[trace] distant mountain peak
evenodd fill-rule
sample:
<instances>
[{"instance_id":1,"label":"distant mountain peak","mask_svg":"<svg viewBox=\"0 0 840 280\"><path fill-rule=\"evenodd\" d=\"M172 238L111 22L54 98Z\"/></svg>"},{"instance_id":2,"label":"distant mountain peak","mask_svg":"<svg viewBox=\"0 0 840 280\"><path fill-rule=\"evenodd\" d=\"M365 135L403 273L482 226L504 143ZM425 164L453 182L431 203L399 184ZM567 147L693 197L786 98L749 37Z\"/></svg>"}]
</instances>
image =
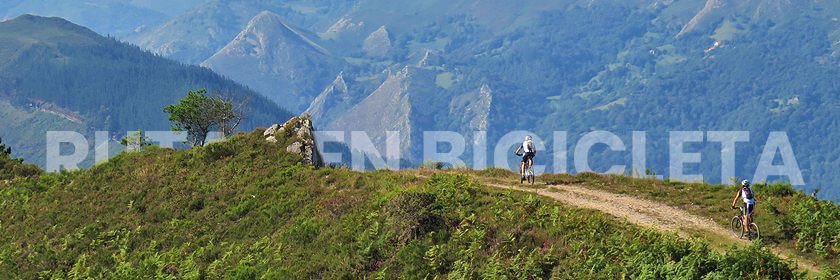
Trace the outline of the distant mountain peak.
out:
<instances>
[{"instance_id":1,"label":"distant mountain peak","mask_svg":"<svg viewBox=\"0 0 840 280\"><path fill-rule=\"evenodd\" d=\"M309 39L303 33L292 27L284 21L282 17L269 11L262 11L253 18L249 22L245 29L237 35L237 36L228 46L243 40L258 40L251 43L256 43L263 51L270 45L275 43L279 40L298 40L302 43L324 54L330 54L327 50ZM253 39L248 37L253 35Z\"/></svg>"},{"instance_id":2,"label":"distant mountain peak","mask_svg":"<svg viewBox=\"0 0 840 280\"><path fill-rule=\"evenodd\" d=\"M308 107L316 94L329 82L329 78L337 72L334 59L329 52L309 38L316 36L303 29L299 29L287 23L280 15L267 11L263 11L254 16L240 33L223 48L200 65L216 71L246 84L276 101L281 102L299 113Z\"/></svg>"},{"instance_id":3,"label":"distant mountain peak","mask_svg":"<svg viewBox=\"0 0 840 280\"><path fill-rule=\"evenodd\" d=\"M57 17L45 17L28 14L24 14L12 19L0 22L4 29L13 30L16 36L45 41L52 41L66 43L86 43L97 42L105 38L95 32L83 26L75 24L65 19ZM84 40L78 40L79 37Z\"/></svg>"},{"instance_id":4,"label":"distant mountain peak","mask_svg":"<svg viewBox=\"0 0 840 280\"><path fill-rule=\"evenodd\" d=\"M78 26L65 19L58 17L46 17L29 14L23 14L19 16L9 20L3 21L4 22L25 22L31 24L35 24L64 25L69 25Z\"/></svg>"},{"instance_id":5,"label":"distant mountain peak","mask_svg":"<svg viewBox=\"0 0 840 280\"><path fill-rule=\"evenodd\" d=\"M310 114L312 120L323 125L329 124L333 120L348 109L351 105L351 98L348 86L347 85L343 76L344 72L342 71L331 84L324 89L324 91L316 97L305 112Z\"/></svg>"},{"instance_id":6,"label":"distant mountain peak","mask_svg":"<svg viewBox=\"0 0 840 280\"><path fill-rule=\"evenodd\" d=\"M363 45L363 49L367 55L377 57L381 57L387 55L388 51L390 50L392 45L390 40L389 33L384 25L375 31L370 34L364 41Z\"/></svg>"},{"instance_id":7,"label":"distant mountain peak","mask_svg":"<svg viewBox=\"0 0 840 280\"><path fill-rule=\"evenodd\" d=\"M429 97L433 96L437 88L435 84L436 71L410 66L405 66L401 70L389 73L385 81L375 90L360 102L349 109L329 125L329 129L349 131L367 131L375 145L383 145L387 135L387 131L400 131L401 155L411 158L409 150L413 142L419 140L418 129L414 124L429 114L434 100L429 100Z\"/></svg>"}]
</instances>

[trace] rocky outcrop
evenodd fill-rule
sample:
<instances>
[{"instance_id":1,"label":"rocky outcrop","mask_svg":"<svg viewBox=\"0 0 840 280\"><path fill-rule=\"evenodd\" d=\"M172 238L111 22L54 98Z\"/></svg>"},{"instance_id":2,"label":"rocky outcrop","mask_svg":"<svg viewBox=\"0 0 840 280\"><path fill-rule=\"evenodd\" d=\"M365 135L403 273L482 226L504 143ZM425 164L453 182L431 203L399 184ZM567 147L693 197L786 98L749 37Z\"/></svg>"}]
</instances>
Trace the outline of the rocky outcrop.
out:
<instances>
[{"instance_id":1,"label":"rocky outcrop","mask_svg":"<svg viewBox=\"0 0 840 280\"><path fill-rule=\"evenodd\" d=\"M408 66L399 71L389 74L387 79L373 92L367 97L351 108L330 124L329 129L340 131L363 131L367 133L376 147L385 147L388 131L398 131L400 140L401 156L407 158L420 155L409 150L422 136L422 130L416 129L422 127L432 127L430 120L434 120L435 108L446 106L445 104L435 104L448 101L438 98L433 98L440 88L435 85L435 78L437 72L412 66Z\"/></svg>"},{"instance_id":2,"label":"rocky outcrop","mask_svg":"<svg viewBox=\"0 0 840 280\"><path fill-rule=\"evenodd\" d=\"M312 121L306 116L299 116L293 118L282 124L274 124L264 131L265 140L269 142L284 145L287 152L299 155L303 158L303 163L321 168L324 164L316 143L314 127Z\"/></svg>"},{"instance_id":3,"label":"rocky outcrop","mask_svg":"<svg viewBox=\"0 0 840 280\"><path fill-rule=\"evenodd\" d=\"M381 57L386 56L392 45L390 40L388 31L386 30L385 26L381 26L380 28L373 32L364 40L363 45L363 49L367 55L374 57Z\"/></svg>"},{"instance_id":4,"label":"rocky outcrop","mask_svg":"<svg viewBox=\"0 0 840 280\"><path fill-rule=\"evenodd\" d=\"M353 32L361 30L365 26L363 21L358 22L354 22L351 18L344 17L340 19L327 29L326 33L340 33L345 31L349 31Z\"/></svg>"},{"instance_id":5,"label":"rocky outcrop","mask_svg":"<svg viewBox=\"0 0 840 280\"><path fill-rule=\"evenodd\" d=\"M321 94L316 97L305 112L306 113L310 114L312 120L322 125L331 123L335 119L351 107L351 102L352 102L349 90L343 76L343 71L336 78Z\"/></svg>"},{"instance_id":6,"label":"rocky outcrop","mask_svg":"<svg viewBox=\"0 0 840 280\"><path fill-rule=\"evenodd\" d=\"M423 57L420 59L416 65L418 67L430 67L443 66L444 64L443 60L439 53L431 50L426 49L423 53Z\"/></svg>"},{"instance_id":7,"label":"rocky outcrop","mask_svg":"<svg viewBox=\"0 0 840 280\"><path fill-rule=\"evenodd\" d=\"M483 84L479 89L475 90L454 98L450 104L450 116L456 117L460 117L460 123L467 126L471 130L485 131L489 129L489 117L492 98L492 90L487 84Z\"/></svg>"}]
</instances>

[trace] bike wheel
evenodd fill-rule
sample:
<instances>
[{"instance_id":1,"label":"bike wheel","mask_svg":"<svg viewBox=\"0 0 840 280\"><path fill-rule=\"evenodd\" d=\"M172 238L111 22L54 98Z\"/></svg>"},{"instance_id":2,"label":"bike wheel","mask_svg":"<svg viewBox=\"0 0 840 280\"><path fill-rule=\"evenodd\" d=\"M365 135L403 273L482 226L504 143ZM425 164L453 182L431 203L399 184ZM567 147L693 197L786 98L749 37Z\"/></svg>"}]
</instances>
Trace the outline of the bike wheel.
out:
<instances>
[{"instance_id":1,"label":"bike wheel","mask_svg":"<svg viewBox=\"0 0 840 280\"><path fill-rule=\"evenodd\" d=\"M530 184L534 184L535 180L534 172L533 167L534 166L529 166L528 170L529 182Z\"/></svg>"},{"instance_id":2,"label":"bike wheel","mask_svg":"<svg viewBox=\"0 0 840 280\"><path fill-rule=\"evenodd\" d=\"M760 232L758 227L757 224L753 223L750 223L749 227L750 231L749 239L752 240L759 239L760 237Z\"/></svg>"},{"instance_id":3,"label":"bike wheel","mask_svg":"<svg viewBox=\"0 0 840 280\"><path fill-rule=\"evenodd\" d=\"M736 238L741 239L743 236L744 231L743 224L741 220L741 217L735 215L732 219L730 224L732 233Z\"/></svg>"}]
</instances>

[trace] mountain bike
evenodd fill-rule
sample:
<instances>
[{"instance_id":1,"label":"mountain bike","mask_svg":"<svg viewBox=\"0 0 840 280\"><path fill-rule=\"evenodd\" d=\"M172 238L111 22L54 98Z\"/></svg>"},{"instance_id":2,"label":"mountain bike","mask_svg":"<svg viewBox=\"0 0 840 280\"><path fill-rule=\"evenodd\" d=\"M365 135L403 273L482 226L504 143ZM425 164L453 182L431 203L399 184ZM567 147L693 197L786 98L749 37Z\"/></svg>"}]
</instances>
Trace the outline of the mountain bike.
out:
<instances>
[{"instance_id":1,"label":"mountain bike","mask_svg":"<svg viewBox=\"0 0 840 280\"><path fill-rule=\"evenodd\" d=\"M760 234L758 226L753 221L749 225L749 234L746 234L743 223L744 219L745 210L743 206L737 207L731 207L734 209L738 209L738 215L733 217L730 224L732 233L736 238L741 239L746 236L748 240L752 240L760 238Z\"/></svg>"},{"instance_id":2,"label":"mountain bike","mask_svg":"<svg viewBox=\"0 0 840 280\"><path fill-rule=\"evenodd\" d=\"M520 174L520 183L522 183L527 179L529 184L534 184L535 180L533 167L531 161L525 161L525 165L524 174ZM520 156L524 156L524 152L523 154L516 154L514 155Z\"/></svg>"}]
</instances>

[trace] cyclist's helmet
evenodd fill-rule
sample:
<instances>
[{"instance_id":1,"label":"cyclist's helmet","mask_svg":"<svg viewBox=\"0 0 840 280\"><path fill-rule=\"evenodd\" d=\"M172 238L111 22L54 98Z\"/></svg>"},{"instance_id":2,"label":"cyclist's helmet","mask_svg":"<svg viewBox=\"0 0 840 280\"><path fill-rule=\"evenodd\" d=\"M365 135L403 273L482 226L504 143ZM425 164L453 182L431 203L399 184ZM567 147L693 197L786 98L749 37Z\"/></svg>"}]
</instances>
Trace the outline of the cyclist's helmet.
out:
<instances>
[{"instance_id":1,"label":"cyclist's helmet","mask_svg":"<svg viewBox=\"0 0 840 280\"><path fill-rule=\"evenodd\" d=\"M741 183L743 187L747 187L751 185L750 181L745 179L745 181L744 179Z\"/></svg>"},{"instance_id":2,"label":"cyclist's helmet","mask_svg":"<svg viewBox=\"0 0 840 280\"><path fill-rule=\"evenodd\" d=\"M525 140L528 141L532 141L532 137L530 135L526 135L528 136L525 136Z\"/></svg>"}]
</instances>

